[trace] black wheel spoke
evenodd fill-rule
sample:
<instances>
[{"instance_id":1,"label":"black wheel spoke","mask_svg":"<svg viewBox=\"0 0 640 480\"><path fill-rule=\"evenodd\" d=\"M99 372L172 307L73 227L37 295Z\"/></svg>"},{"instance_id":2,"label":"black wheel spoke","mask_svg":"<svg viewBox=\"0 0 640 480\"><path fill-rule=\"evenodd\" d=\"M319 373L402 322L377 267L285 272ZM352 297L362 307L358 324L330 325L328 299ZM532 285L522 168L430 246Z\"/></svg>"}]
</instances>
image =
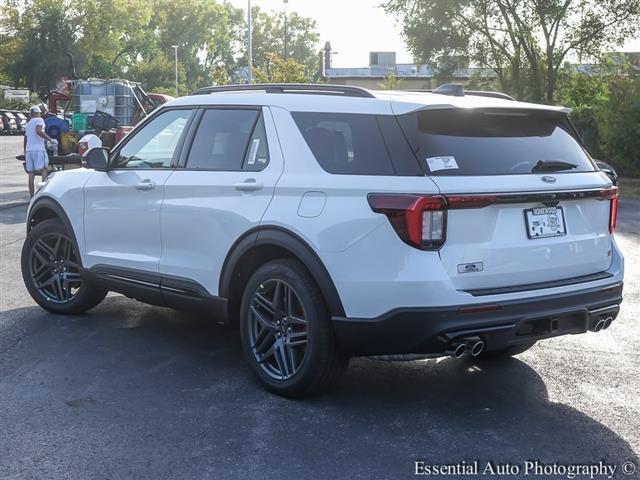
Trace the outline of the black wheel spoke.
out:
<instances>
[{"instance_id":1,"label":"black wheel spoke","mask_svg":"<svg viewBox=\"0 0 640 480\"><path fill-rule=\"evenodd\" d=\"M249 307L250 323L249 337L254 356L263 371L271 377L278 380L287 380L294 376L300 369L306 357L308 338L306 314L299 296L293 287L285 281L280 279L271 279L262 283L254 294Z\"/></svg>"},{"instance_id":2,"label":"black wheel spoke","mask_svg":"<svg viewBox=\"0 0 640 480\"><path fill-rule=\"evenodd\" d=\"M288 336L288 345L291 347L295 347L307 344L307 331L300 331L302 332L290 333Z\"/></svg>"},{"instance_id":3,"label":"black wheel spoke","mask_svg":"<svg viewBox=\"0 0 640 480\"><path fill-rule=\"evenodd\" d=\"M257 292L254 298L254 302L255 304L260 306L260 308L266 311L269 315L273 316L275 312L274 311L273 303L265 298L264 296L258 293Z\"/></svg>"},{"instance_id":4,"label":"black wheel spoke","mask_svg":"<svg viewBox=\"0 0 640 480\"><path fill-rule=\"evenodd\" d=\"M263 329L258 336L252 348L259 354L263 355L274 342L275 340L275 333L269 329Z\"/></svg>"},{"instance_id":5,"label":"black wheel spoke","mask_svg":"<svg viewBox=\"0 0 640 480\"><path fill-rule=\"evenodd\" d=\"M30 267L31 279L34 286L46 300L55 303L67 303L75 297L82 286L82 278L72 242L64 234L54 233L44 235L33 243L30 255Z\"/></svg>"}]
</instances>

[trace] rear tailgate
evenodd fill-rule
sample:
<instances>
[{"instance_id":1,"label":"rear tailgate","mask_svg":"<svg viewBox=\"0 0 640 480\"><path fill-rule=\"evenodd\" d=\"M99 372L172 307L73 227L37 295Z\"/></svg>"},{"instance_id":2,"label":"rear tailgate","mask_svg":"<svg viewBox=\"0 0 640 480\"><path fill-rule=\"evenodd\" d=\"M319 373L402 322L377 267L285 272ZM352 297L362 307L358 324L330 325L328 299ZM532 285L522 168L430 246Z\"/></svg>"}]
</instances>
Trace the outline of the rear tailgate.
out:
<instances>
[{"instance_id":1,"label":"rear tailgate","mask_svg":"<svg viewBox=\"0 0 640 480\"><path fill-rule=\"evenodd\" d=\"M467 177L462 180L458 177L431 177L450 201L447 222L447 239L440 251L441 260L456 289L470 290L523 285L569 279L606 271L611 263L611 238L609 230L610 201L601 192L606 181L600 172L553 175L556 181L552 186L543 182L540 175L526 175L515 177ZM548 222L548 218L559 224L547 231L541 224L536 231L535 222ZM464 207L464 198L475 200L477 208ZM526 211L539 214L526 220ZM493 202L483 206L479 199L484 198ZM536 235L541 229L543 234L554 234L547 237Z\"/></svg>"},{"instance_id":2,"label":"rear tailgate","mask_svg":"<svg viewBox=\"0 0 640 480\"><path fill-rule=\"evenodd\" d=\"M398 120L425 173L434 181L447 201L446 240L439 251L443 265L456 289L468 291L530 285L593 275L607 270L612 260L612 242L609 230L613 191L609 179L597 170L578 140L564 113L555 111L495 108L470 109L453 108L436 110L421 110L397 116Z\"/></svg>"}]
</instances>

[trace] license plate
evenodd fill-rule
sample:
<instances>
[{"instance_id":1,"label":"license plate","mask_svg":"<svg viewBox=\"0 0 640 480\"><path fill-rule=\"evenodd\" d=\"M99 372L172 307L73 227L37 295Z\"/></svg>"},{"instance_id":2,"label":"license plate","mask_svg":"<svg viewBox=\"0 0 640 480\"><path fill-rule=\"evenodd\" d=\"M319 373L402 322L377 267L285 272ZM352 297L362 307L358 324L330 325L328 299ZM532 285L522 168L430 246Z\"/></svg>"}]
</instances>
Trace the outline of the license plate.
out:
<instances>
[{"instance_id":1,"label":"license plate","mask_svg":"<svg viewBox=\"0 0 640 480\"><path fill-rule=\"evenodd\" d=\"M563 207L541 207L524 210L526 222L528 238L532 239L561 236L566 235L566 228Z\"/></svg>"}]
</instances>

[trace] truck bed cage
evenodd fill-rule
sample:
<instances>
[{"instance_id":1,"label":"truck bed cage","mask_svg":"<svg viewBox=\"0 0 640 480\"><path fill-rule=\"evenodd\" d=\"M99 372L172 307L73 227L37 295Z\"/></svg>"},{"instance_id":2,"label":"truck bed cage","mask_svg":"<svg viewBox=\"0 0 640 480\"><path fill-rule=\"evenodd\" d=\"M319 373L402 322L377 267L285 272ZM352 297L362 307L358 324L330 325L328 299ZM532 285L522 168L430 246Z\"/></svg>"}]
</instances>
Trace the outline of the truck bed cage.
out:
<instances>
[{"instance_id":1,"label":"truck bed cage","mask_svg":"<svg viewBox=\"0 0 640 480\"><path fill-rule=\"evenodd\" d=\"M191 93L191 95L200 95L224 92L234 92L263 91L266 93L281 93L331 95L350 97L371 98L376 98L371 92L363 88L355 86L336 85L326 84L299 84L291 83L289 84L244 84L204 87Z\"/></svg>"}]
</instances>

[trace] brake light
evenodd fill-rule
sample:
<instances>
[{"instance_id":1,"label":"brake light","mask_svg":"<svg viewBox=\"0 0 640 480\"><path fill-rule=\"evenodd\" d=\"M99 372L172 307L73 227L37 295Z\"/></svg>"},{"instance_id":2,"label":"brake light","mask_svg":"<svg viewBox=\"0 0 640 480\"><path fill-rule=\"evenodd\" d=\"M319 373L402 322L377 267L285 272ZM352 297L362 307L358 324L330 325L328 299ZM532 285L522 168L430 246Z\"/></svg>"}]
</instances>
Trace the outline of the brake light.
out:
<instances>
[{"instance_id":1,"label":"brake light","mask_svg":"<svg viewBox=\"0 0 640 480\"><path fill-rule=\"evenodd\" d=\"M437 250L444 244L446 233L446 201L444 197L436 195L432 196L425 196L406 194L368 194L368 200L371 207L374 212L385 214L400 238L409 245L425 250Z\"/></svg>"},{"instance_id":2,"label":"brake light","mask_svg":"<svg viewBox=\"0 0 640 480\"><path fill-rule=\"evenodd\" d=\"M618 205L619 201L619 197L616 192L616 195L611 201L609 228L610 233L613 233L615 231L617 224Z\"/></svg>"},{"instance_id":3,"label":"brake light","mask_svg":"<svg viewBox=\"0 0 640 480\"><path fill-rule=\"evenodd\" d=\"M619 200L619 195L618 188L614 186L607 189L600 190L600 195L602 199L606 200L610 200L609 232L612 233L615 231L617 223L618 206Z\"/></svg>"}]
</instances>

